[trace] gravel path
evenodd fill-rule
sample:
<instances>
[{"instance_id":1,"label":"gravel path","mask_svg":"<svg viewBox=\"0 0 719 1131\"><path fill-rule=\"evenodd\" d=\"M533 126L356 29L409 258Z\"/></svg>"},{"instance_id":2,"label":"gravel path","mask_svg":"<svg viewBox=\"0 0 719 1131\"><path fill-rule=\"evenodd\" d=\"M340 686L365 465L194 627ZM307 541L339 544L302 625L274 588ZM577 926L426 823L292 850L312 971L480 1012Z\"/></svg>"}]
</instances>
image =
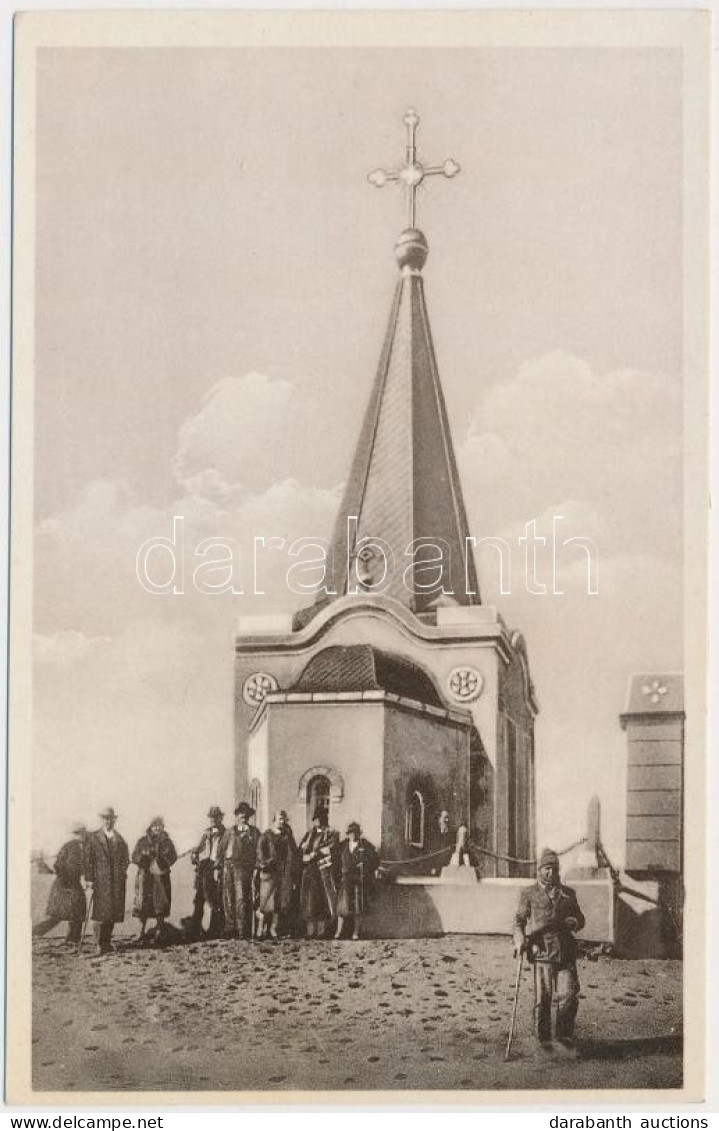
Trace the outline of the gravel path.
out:
<instances>
[{"instance_id":1,"label":"gravel path","mask_svg":"<svg viewBox=\"0 0 719 1131\"><path fill-rule=\"evenodd\" d=\"M514 967L508 938L450 936L431 940L254 943L223 941L156 950L123 949L106 958L74 956L55 937L37 941L34 948L33 1035L33 1077L36 1090L301 1090L593 1088L664 1088L681 1086L681 963L672 961L581 960L579 970L582 991L577 1036L582 1045L582 1059L576 1063L539 1059L531 1035L532 975L524 973L516 1040L511 1063L503 1060L514 985Z\"/></svg>"}]
</instances>

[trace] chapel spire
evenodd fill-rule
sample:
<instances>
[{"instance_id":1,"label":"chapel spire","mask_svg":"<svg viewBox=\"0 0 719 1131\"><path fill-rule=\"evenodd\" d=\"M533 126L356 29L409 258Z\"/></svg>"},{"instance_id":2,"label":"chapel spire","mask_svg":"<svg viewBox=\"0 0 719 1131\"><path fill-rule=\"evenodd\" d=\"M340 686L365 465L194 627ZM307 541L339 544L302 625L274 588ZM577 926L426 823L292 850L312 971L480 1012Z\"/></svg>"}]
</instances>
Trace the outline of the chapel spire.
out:
<instances>
[{"instance_id":1,"label":"chapel spire","mask_svg":"<svg viewBox=\"0 0 719 1131\"><path fill-rule=\"evenodd\" d=\"M395 253L400 271L377 373L334 530L327 587L341 597L358 578L368 592L381 592L396 599L417 614L427 614L442 603L480 604L478 585L455 454L431 336L421 273L429 251L424 233L416 227L417 191L428 177L440 175L452 179L461 169L451 157L439 166L422 165L417 156L416 135L420 119L415 110L408 110L404 117L406 132L405 164L394 170L376 169L367 179L378 188L395 182L405 189L407 225L396 242ZM368 539L390 548L393 556L387 585L382 585L383 553L372 553Z\"/></svg>"}]
</instances>

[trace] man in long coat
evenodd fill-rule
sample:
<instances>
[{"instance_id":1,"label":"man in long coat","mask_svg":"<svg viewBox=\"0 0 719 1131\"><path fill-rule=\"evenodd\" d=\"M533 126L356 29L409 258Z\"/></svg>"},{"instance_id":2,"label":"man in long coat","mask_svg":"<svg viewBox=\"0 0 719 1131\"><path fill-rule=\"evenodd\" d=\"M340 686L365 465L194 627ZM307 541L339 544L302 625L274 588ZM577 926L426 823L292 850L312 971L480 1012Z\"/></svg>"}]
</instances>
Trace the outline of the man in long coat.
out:
<instances>
[{"instance_id":1,"label":"man in long coat","mask_svg":"<svg viewBox=\"0 0 719 1131\"><path fill-rule=\"evenodd\" d=\"M574 933L584 928L585 920L573 889L560 883L558 855L553 851L545 848L540 857L537 882L522 891L514 922L514 941L515 957L524 951L534 965L535 979L535 1032L542 1050L550 1054L557 1053L566 1057L577 1057L573 1039L580 987L576 967L577 948ZM556 998L556 1041L552 1042L552 1007Z\"/></svg>"},{"instance_id":2,"label":"man in long coat","mask_svg":"<svg viewBox=\"0 0 719 1131\"><path fill-rule=\"evenodd\" d=\"M206 906L210 907L210 918L206 937L215 938L222 934L224 923L222 884L222 863L219 852L220 843L226 830L223 821L224 814L219 806L212 806L207 813L211 823L203 833L199 843L191 854L191 861L195 868L195 890L193 915L183 921L183 925L191 930L193 934L200 935Z\"/></svg>"},{"instance_id":3,"label":"man in long coat","mask_svg":"<svg viewBox=\"0 0 719 1131\"><path fill-rule=\"evenodd\" d=\"M299 879L299 856L296 843L285 810L280 810L275 815L272 827L260 836L257 847L257 866L259 873L259 927L262 937L266 937L266 931L268 924L270 937L278 939L280 932L285 933L290 925L288 921L294 902L294 895Z\"/></svg>"},{"instance_id":4,"label":"man in long coat","mask_svg":"<svg viewBox=\"0 0 719 1131\"><path fill-rule=\"evenodd\" d=\"M78 824L72 828L73 839L65 843L58 852L54 865L55 879L50 890L46 912L46 919L33 928L33 936L38 937L45 935L62 921L68 921L66 943L75 945L79 943L87 908L85 894L81 882L85 867L85 842L88 832L84 825Z\"/></svg>"},{"instance_id":5,"label":"man in long coat","mask_svg":"<svg viewBox=\"0 0 719 1131\"><path fill-rule=\"evenodd\" d=\"M129 864L129 852L127 844L115 828L117 815L111 806L100 814L104 826L88 836L86 856L86 880L93 886L92 903L92 917L100 954L106 954L112 951L111 940L115 922L123 922L125 915L126 877Z\"/></svg>"},{"instance_id":6,"label":"man in long coat","mask_svg":"<svg viewBox=\"0 0 719 1131\"><path fill-rule=\"evenodd\" d=\"M165 922L171 910L171 868L178 858L174 844L166 830L163 817L154 817L147 829L146 834L139 839L133 852L132 861L138 868L136 879L133 914L141 921L140 943L145 941L146 922L150 918L155 918L157 926L157 942L163 941L165 933Z\"/></svg>"},{"instance_id":7,"label":"man in long coat","mask_svg":"<svg viewBox=\"0 0 719 1131\"><path fill-rule=\"evenodd\" d=\"M225 923L224 932L226 938L251 938L254 912L253 901L253 881L257 857L257 848L259 837L257 829L249 824L249 818L256 812L250 805L243 801L233 810L237 819L235 827L225 830L219 845L219 856L222 866L222 891Z\"/></svg>"}]
</instances>

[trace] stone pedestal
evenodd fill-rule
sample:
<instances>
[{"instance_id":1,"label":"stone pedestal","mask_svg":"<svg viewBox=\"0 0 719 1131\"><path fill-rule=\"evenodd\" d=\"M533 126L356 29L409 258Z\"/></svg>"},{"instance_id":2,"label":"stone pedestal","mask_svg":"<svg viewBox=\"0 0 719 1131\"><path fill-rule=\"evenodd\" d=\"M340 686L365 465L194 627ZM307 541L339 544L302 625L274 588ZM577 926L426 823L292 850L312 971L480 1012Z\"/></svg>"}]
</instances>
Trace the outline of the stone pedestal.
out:
<instances>
[{"instance_id":1,"label":"stone pedestal","mask_svg":"<svg viewBox=\"0 0 719 1131\"><path fill-rule=\"evenodd\" d=\"M479 883L476 871L473 867L466 865L462 865L451 863L443 868L440 875L440 882L461 885L474 885Z\"/></svg>"}]
</instances>

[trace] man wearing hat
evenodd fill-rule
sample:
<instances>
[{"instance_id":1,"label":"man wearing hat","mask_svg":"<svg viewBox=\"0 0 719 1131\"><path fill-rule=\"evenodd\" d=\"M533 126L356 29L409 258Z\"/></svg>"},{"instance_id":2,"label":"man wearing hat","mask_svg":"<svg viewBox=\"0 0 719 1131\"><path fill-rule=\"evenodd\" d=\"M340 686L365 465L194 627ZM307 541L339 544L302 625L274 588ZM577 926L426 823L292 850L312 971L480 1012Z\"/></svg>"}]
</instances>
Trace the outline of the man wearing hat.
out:
<instances>
[{"instance_id":1,"label":"man wearing hat","mask_svg":"<svg viewBox=\"0 0 719 1131\"><path fill-rule=\"evenodd\" d=\"M576 1057L573 1037L578 1006L579 986L576 964L577 947L574 934L585 926L585 919L579 907L575 890L560 883L558 855L552 850L544 849L539 860L537 882L522 891L514 922L514 939L515 957L525 951L535 971L535 1032L542 1051L569 1057ZM552 1005L556 1007L555 1042L552 1041Z\"/></svg>"},{"instance_id":2,"label":"man wearing hat","mask_svg":"<svg viewBox=\"0 0 719 1131\"><path fill-rule=\"evenodd\" d=\"M194 934L199 935L201 931L205 907L210 906L210 917L207 936L213 938L221 935L224 927L224 915L222 905L221 862L219 850L220 843L226 830L223 821L224 814L219 806L213 805L207 813L210 823L203 833L200 842L191 854L191 861L195 868L195 892L193 914L187 920L183 920L183 925L191 928Z\"/></svg>"},{"instance_id":3,"label":"man wearing hat","mask_svg":"<svg viewBox=\"0 0 719 1131\"><path fill-rule=\"evenodd\" d=\"M111 939L115 923L124 921L125 914L125 900L126 878L129 862L129 852L127 844L115 828L117 815L112 807L108 807L100 815L104 825L87 838L85 879L93 886L92 903L92 916L100 953L107 954L112 950Z\"/></svg>"},{"instance_id":4,"label":"man wearing hat","mask_svg":"<svg viewBox=\"0 0 719 1131\"><path fill-rule=\"evenodd\" d=\"M306 925L307 938L324 937L328 924L336 917L337 893L333 874L339 839L337 833L330 829L327 808L320 806L314 812L311 827L300 842L299 847L302 863L300 894L300 913Z\"/></svg>"},{"instance_id":5,"label":"man wearing hat","mask_svg":"<svg viewBox=\"0 0 719 1131\"><path fill-rule=\"evenodd\" d=\"M85 865L84 859L87 830L83 824L76 824L72 829L72 838L62 846L57 855L54 868L55 879L50 890L46 912L46 919L33 928L33 936L38 937L45 935L62 921L68 921L66 942L71 945L77 945L80 941L83 923L87 911L85 894L81 882Z\"/></svg>"},{"instance_id":6,"label":"man wearing hat","mask_svg":"<svg viewBox=\"0 0 719 1131\"><path fill-rule=\"evenodd\" d=\"M225 831L219 844L219 855L222 862L222 891L225 921L224 933L226 937L252 938L253 913L253 879L257 858L257 848L259 836L257 829L249 824L249 819L256 811L244 801L238 804L234 811L236 818L235 827Z\"/></svg>"},{"instance_id":7,"label":"man wearing hat","mask_svg":"<svg viewBox=\"0 0 719 1131\"><path fill-rule=\"evenodd\" d=\"M358 822L352 820L347 827L347 836L340 846L339 855L340 883L337 907L337 923L335 938L340 939L343 935L346 920L350 919L352 923L352 940L359 940L364 915L373 890L375 875L379 863L376 850L372 844L362 836L362 831Z\"/></svg>"}]
</instances>

